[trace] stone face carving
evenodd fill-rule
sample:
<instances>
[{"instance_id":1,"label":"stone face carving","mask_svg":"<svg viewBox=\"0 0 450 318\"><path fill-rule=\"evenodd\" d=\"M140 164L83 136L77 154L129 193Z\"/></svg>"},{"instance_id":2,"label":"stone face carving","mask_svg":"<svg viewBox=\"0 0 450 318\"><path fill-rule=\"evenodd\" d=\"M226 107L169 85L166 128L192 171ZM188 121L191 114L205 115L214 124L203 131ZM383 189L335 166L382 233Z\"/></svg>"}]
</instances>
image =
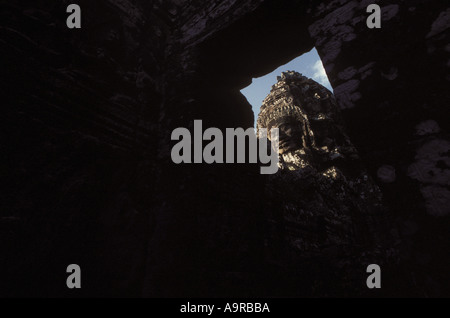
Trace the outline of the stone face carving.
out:
<instances>
[{"instance_id":1,"label":"stone face carving","mask_svg":"<svg viewBox=\"0 0 450 318\"><path fill-rule=\"evenodd\" d=\"M373 222L372 216L376 215L382 219L383 211L381 192L359 162L358 154L345 132L338 105L332 93L320 84L295 72L283 72L269 94L263 102L257 122L257 128L279 128L280 135L279 172L269 178L266 188L266 196L269 208L268 222L284 229L281 235L279 230L269 231L270 242L282 241L291 254L303 259L321 255L326 257L339 258L350 254L358 259L355 253L356 246L364 245L369 253L381 253L383 244L380 233L384 229L382 224ZM338 255L330 250L330 245L347 252Z\"/></svg>"},{"instance_id":2,"label":"stone face carving","mask_svg":"<svg viewBox=\"0 0 450 318\"><path fill-rule=\"evenodd\" d=\"M288 71L278 77L278 83L273 86L271 92L263 102L257 123L257 128L279 128L280 136L280 151L281 157L280 168L284 170L287 166L301 168L302 164L298 165L293 158L302 158L307 161L313 166L322 165L329 165L340 159L358 159L357 153L343 129L343 125L335 98L329 90L312 80L307 78L296 72Z\"/></svg>"}]
</instances>

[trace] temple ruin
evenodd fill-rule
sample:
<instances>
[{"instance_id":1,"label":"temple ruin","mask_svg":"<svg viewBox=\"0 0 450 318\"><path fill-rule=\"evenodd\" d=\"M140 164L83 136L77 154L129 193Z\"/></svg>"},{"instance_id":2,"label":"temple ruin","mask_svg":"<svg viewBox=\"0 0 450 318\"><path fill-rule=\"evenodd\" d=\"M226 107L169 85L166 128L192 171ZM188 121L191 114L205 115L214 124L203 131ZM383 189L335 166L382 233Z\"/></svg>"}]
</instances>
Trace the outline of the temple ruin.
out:
<instances>
[{"instance_id":1,"label":"temple ruin","mask_svg":"<svg viewBox=\"0 0 450 318\"><path fill-rule=\"evenodd\" d=\"M310 0L103 0L76 2L82 8L82 29L67 28L67 1L4 1L0 3L1 125L0 296L63 297L189 297L403 296L425 297L450 295L449 253L450 203L450 137L448 56L450 39L448 2L437 0L314 1ZM334 97L319 85L294 73L285 73L264 103L258 126L279 126L283 133L282 169L272 176L261 176L257 164L177 165L170 159L172 131L180 126L192 130L193 120L201 120L205 128L252 128L256 114L240 91L252 81L316 47L334 91ZM80 264L83 274L82 289L70 290L64 285L68 264ZM382 265L383 288L371 290L365 285L369 263ZM381 29L367 28L367 6L373 2L381 6Z\"/></svg>"}]
</instances>

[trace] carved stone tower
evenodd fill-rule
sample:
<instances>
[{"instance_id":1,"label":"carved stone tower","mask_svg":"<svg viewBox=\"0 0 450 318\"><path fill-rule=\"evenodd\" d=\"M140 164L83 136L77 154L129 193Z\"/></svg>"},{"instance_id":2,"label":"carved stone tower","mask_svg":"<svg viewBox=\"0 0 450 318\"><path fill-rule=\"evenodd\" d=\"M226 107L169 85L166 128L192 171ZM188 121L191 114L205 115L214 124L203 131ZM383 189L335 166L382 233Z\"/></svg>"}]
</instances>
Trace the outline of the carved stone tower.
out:
<instances>
[{"instance_id":1,"label":"carved stone tower","mask_svg":"<svg viewBox=\"0 0 450 318\"><path fill-rule=\"evenodd\" d=\"M337 103L332 93L320 84L295 72L283 72L269 94L263 102L257 122L257 128L279 128L279 172L270 177L266 189L266 197L268 201L268 242L278 242L277 246L271 249L272 257L291 257L302 259L304 263L317 257L329 258L331 264L339 264L342 257L351 255L356 260L366 255L384 254L382 227L384 211L381 192L360 163L358 153L346 134Z\"/></svg>"}]
</instances>

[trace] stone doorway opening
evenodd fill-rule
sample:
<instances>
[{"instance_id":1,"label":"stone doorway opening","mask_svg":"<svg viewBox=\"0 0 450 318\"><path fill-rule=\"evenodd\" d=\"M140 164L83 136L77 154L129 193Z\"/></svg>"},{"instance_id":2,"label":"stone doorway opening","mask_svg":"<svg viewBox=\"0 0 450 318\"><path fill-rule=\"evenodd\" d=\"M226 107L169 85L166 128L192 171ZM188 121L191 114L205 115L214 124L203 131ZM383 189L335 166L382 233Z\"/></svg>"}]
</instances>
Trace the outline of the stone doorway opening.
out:
<instances>
[{"instance_id":1,"label":"stone doorway opening","mask_svg":"<svg viewBox=\"0 0 450 318\"><path fill-rule=\"evenodd\" d=\"M288 71L296 71L312 79L321 84L333 92L333 90L317 50L314 48L310 51L300 55L288 62L277 67L272 71L260 77L253 78L251 84L240 90L240 92L244 95L251 106L255 117L254 123L254 127L256 127L256 120L260 110L260 108L265 97L269 94L272 87L277 81L277 76L281 76L281 72Z\"/></svg>"}]
</instances>

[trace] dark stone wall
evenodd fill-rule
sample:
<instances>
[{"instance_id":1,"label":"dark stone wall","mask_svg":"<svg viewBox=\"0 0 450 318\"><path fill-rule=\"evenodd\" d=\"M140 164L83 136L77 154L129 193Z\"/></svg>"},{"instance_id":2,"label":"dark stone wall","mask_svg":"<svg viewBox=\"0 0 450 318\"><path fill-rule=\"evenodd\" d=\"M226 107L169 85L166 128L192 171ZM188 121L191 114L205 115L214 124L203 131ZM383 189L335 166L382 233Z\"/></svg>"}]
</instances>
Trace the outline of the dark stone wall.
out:
<instances>
[{"instance_id":1,"label":"dark stone wall","mask_svg":"<svg viewBox=\"0 0 450 318\"><path fill-rule=\"evenodd\" d=\"M2 295L51 296L71 296L61 277L69 263L79 263L86 279L80 295L140 295L145 265L145 255L152 224L149 220L149 210L153 203L151 193L155 192L156 146L158 138L158 115L163 98L165 49L170 26L170 16L164 8L157 9L152 3L131 1L79 1L82 11L82 30L69 30L66 26L66 8L70 1L25 1L19 2L1 1L1 90L3 115L1 121L2 175L1 205Z\"/></svg>"},{"instance_id":2,"label":"dark stone wall","mask_svg":"<svg viewBox=\"0 0 450 318\"><path fill-rule=\"evenodd\" d=\"M177 127L191 127L194 119L202 119L205 127L250 127L254 121L250 106L239 91L252 80L316 46L323 60L354 143L373 177L378 180L391 213L400 227L403 262L396 270L405 274L406 283L390 290L395 295L448 295L448 203L448 116L444 116L448 97L448 10L442 1L377 1L385 12L380 30L368 30L365 24L365 1L200 1L79 0L83 17L82 30L68 30L65 24L67 1L43 1L0 1L1 98L2 104L0 220L1 296L120 296L253 295L310 294L312 283L293 267L290 273L281 273L283 266L268 262L264 252L264 204L260 196L264 182L256 165L176 166L170 161L170 132ZM72 263L82 265L84 287L77 292L65 288L66 266ZM283 289L293 273L304 288L299 292L298 283ZM365 284L365 263L361 270L361 284ZM314 294L327 295L325 286ZM330 274L324 264L324 277ZM333 294L344 293L338 287Z\"/></svg>"},{"instance_id":3,"label":"dark stone wall","mask_svg":"<svg viewBox=\"0 0 450 318\"><path fill-rule=\"evenodd\" d=\"M449 281L444 269L450 260L446 256L450 241L446 239L449 226L449 172L448 168L450 147L448 131L449 124L446 106L448 99L448 54L449 32L448 6L438 1L376 1L382 8L382 29L370 30L366 27L363 13L369 1L344 1L343 5L334 1L315 12L317 19L309 28L346 119L350 135L372 175L377 178L392 216L397 220L401 238L400 249L410 275L408 280L416 282L418 295L448 295Z\"/></svg>"}]
</instances>

